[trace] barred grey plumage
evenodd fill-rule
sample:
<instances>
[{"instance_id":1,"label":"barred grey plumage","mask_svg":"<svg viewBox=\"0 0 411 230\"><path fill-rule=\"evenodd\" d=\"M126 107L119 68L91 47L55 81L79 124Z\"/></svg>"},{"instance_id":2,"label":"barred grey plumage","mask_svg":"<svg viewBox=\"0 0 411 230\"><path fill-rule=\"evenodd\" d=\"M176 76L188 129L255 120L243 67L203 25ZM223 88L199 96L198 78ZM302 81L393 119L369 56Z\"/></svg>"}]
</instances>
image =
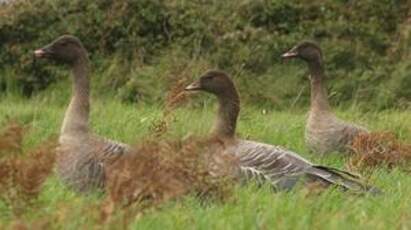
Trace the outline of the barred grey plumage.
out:
<instances>
[{"instance_id":1,"label":"barred grey plumage","mask_svg":"<svg viewBox=\"0 0 411 230\"><path fill-rule=\"evenodd\" d=\"M98 188L103 188L105 180L105 167L131 151L127 145L103 138L97 137L93 135L89 132L89 112L90 108L89 97L90 84L88 74L88 63L87 52L77 37L66 35L60 37L48 45L34 52L37 58L48 58L70 65L73 71L73 89L71 101L66 111L60 134L59 143L57 150L57 171L60 178L63 182L77 191L86 192Z\"/></svg>"},{"instance_id":2,"label":"barred grey plumage","mask_svg":"<svg viewBox=\"0 0 411 230\"><path fill-rule=\"evenodd\" d=\"M240 163L240 171L242 176L247 180L257 180L257 183L269 182L276 190L288 190L292 188L299 182L316 181L320 181L327 184L335 185L347 190L358 192L369 191L378 194L378 190L361 182L358 176L336 169L328 167L315 165L293 152L280 147L246 140L238 140L235 145L231 145L224 151L234 154L239 157Z\"/></svg>"}]
</instances>

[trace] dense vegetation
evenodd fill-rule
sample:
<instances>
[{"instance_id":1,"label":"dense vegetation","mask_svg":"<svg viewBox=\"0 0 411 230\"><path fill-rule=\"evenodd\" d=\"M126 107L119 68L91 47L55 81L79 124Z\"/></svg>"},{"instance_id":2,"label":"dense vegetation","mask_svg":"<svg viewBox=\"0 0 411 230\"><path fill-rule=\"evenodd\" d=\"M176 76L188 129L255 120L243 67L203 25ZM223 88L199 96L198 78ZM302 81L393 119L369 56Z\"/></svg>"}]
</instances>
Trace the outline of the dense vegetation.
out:
<instances>
[{"instance_id":1,"label":"dense vegetation","mask_svg":"<svg viewBox=\"0 0 411 230\"><path fill-rule=\"evenodd\" d=\"M32 56L33 50L47 44L61 34L69 33L78 36L89 50L94 69L94 83L101 93L109 91L123 101L158 101L162 99L162 91L179 78L186 77L191 78L207 68L216 67L226 70L235 76L244 99L252 103L265 103L280 108L306 104L308 100L308 86L306 78L306 68L299 62L281 63L280 54L300 41L306 39L318 41L324 50L333 104L344 102L364 104L363 108L409 107L411 95L410 58L410 6L406 0L359 1L341 0L335 1L309 0L256 0L225 1L209 0L195 0L172 1L153 0L103 1L81 0L68 1L60 0L15 0L13 4L2 5L0 11L0 89L7 92L17 91L29 96L60 80L55 76L65 75L56 69L33 61Z\"/></svg>"}]
</instances>

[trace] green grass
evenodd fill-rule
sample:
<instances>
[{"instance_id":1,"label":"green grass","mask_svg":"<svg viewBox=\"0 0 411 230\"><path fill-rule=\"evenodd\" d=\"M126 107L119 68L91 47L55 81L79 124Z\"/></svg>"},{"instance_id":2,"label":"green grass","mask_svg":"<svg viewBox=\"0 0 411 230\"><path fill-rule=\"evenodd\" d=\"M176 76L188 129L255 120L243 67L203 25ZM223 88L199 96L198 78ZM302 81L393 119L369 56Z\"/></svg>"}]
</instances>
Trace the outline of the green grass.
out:
<instances>
[{"instance_id":1,"label":"green grass","mask_svg":"<svg viewBox=\"0 0 411 230\"><path fill-rule=\"evenodd\" d=\"M214 202L204 204L192 196L179 201L170 202L157 209L135 217L128 222L123 221L123 213L119 211L110 223L102 224L98 222L98 207L102 198L95 196L82 197L68 190L53 176L47 182L35 206L25 212L21 219L34 225L43 221L50 222L48 227L70 229L101 227L109 229L121 228L126 225L138 229L368 229L411 229L411 178L409 174L397 169L391 171L381 168L367 175L370 181L383 190L386 194L379 196L356 196L331 189L318 195L307 195L307 191L302 189L285 192L273 193L267 188L258 188L250 186L236 188L232 199L224 203ZM241 112L238 130L240 136L263 142L280 145L293 150L313 161L337 167L344 167L344 157L331 156L320 159L308 152L304 145L303 139L305 114L304 109L278 112L272 109L245 105ZM93 131L100 135L133 144L149 133L149 128L153 121L161 118L161 106L128 104L121 104L112 99L93 101L91 124ZM54 94L48 97L39 97L29 100L12 97L0 97L0 124L4 125L11 118L31 125L25 143L26 148L32 148L51 135L58 133L63 116L67 98ZM347 110L339 109L337 112L340 117L360 123L374 130L391 130L403 140L411 140L411 117L409 111L394 111L359 113L355 107ZM170 127L170 133L178 138L190 133L206 135L212 121L213 110L211 106L215 101L207 99L204 106L187 106L174 112L175 120ZM0 228L6 228L14 218L6 205L0 202Z\"/></svg>"}]
</instances>

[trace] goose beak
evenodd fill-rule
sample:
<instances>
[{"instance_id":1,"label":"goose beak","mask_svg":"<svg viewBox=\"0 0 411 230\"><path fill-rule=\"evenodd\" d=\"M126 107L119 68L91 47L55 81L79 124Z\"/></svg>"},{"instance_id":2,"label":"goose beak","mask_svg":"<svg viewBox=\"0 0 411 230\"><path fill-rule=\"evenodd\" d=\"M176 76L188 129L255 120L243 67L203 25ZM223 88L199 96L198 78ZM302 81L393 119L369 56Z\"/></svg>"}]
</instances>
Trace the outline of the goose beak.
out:
<instances>
[{"instance_id":1,"label":"goose beak","mask_svg":"<svg viewBox=\"0 0 411 230\"><path fill-rule=\"evenodd\" d=\"M34 51L34 56L37 58L47 58L51 56L52 54L52 52L48 49L50 48L40 48L42 49L38 49Z\"/></svg>"},{"instance_id":2,"label":"goose beak","mask_svg":"<svg viewBox=\"0 0 411 230\"><path fill-rule=\"evenodd\" d=\"M43 58L46 54L46 52L41 49L36 50L34 52L34 56L37 58Z\"/></svg>"},{"instance_id":3,"label":"goose beak","mask_svg":"<svg viewBox=\"0 0 411 230\"><path fill-rule=\"evenodd\" d=\"M187 91L194 91L201 90L201 84L199 80L198 80L185 87L186 92Z\"/></svg>"},{"instance_id":4,"label":"goose beak","mask_svg":"<svg viewBox=\"0 0 411 230\"><path fill-rule=\"evenodd\" d=\"M297 57L298 55L298 53L296 51L292 50L289 51L281 55L281 57L285 59Z\"/></svg>"}]
</instances>

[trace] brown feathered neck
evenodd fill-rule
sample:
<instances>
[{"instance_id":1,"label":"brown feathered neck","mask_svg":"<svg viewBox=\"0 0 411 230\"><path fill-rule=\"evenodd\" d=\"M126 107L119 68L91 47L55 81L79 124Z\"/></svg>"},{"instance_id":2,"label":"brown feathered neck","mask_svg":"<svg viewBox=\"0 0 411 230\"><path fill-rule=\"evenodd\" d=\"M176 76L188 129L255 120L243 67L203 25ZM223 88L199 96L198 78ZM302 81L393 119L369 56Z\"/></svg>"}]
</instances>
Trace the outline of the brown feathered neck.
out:
<instances>
[{"instance_id":1,"label":"brown feathered neck","mask_svg":"<svg viewBox=\"0 0 411 230\"><path fill-rule=\"evenodd\" d=\"M308 61L308 65L310 73L311 89L311 110L325 112L327 112L331 110L328 99L327 90L325 86L325 75L324 71L323 62L321 58L316 59L318 60L314 60Z\"/></svg>"},{"instance_id":2,"label":"brown feathered neck","mask_svg":"<svg viewBox=\"0 0 411 230\"><path fill-rule=\"evenodd\" d=\"M217 115L215 119L213 127L211 131L211 136L215 138L226 139L230 139L235 138L235 134L237 121L240 109L240 102L239 95L234 85L230 85L222 92L216 94L218 101L218 108Z\"/></svg>"},{"instance_id":3,"label":"brown feathered neck","mask_svg":"<svg viewBox=\"0 0 411 230\"><path fill-rule=\"evenodd\" d=\"M89 78L89 61L87 56L87 52L84 50L79 56L77 60L72 64L73 83L72 90L72 97L69 105L66 111L65 116L62 127L61 134L72 134L76 135L80 134L84 134L88 132L88 125L90 105L89 98L90 85Z\"/></svg>"}]
</instances>

